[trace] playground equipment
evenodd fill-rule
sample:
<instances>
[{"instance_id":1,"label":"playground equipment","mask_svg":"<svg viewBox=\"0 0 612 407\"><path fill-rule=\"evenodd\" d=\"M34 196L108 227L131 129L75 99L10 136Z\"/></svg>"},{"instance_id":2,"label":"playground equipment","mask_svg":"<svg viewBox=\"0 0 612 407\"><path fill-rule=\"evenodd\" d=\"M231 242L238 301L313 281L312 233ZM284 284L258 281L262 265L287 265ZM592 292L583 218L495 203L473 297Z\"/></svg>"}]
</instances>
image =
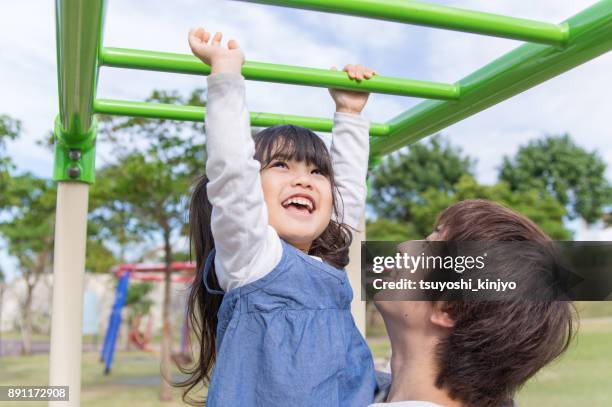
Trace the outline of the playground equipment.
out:
<instances>
[{"instance_id":1,"label":"playground equipment","mask_svg":"<svg viewBox=\"0 0 612 407\"><path fill-rule=\"evenodd\" d=\"M252 80L322 87L332 87L430 99L419 104L385 123L373 123L371 127L371 167L383 156L539 84L612 49L612 0L602 0L558 25L403 0L254 0L253 2L375 18L529 41L459 81L451 84L378 76L360 83L348 79L343 72L248 61L241 70L246 79ZM205 116L205 108L95 98L99 67L105 66L204 75L211 71L192 55L104 47L102 39L105 0L56 0L56 18L58 73L60 111L55 126L56 141L54 179L58 182L54 266L54 288L49 385L70 385L70 402L51 402L50 405L79 405L80 387L82 294L85 251L88 187L94 180L96 113L194 121L201 121ZM251 113L251 123L255 126L268 126L291 122L318 131L332 131L332 119L264 113ZM359 242L364 236L356 236L351 251L352 262L347 269L354 288L359 286ZM365 318L364 305L357 297L352 308L362 332Z\"/></svg>"},{"instance_id":2,"label":"playground equipment","mask_svg":"<svg viewBox=\"0 0 612 407\"><path fill-rule=\"evenodd\" d=\"M151 281L160 282L164 280L164 276L161 273L165 272L166 268L165 264L122 264L112 268L111 271L118 279L114 304L109 319L101 353L101 361L105 364L104 373L109 375L112 365L117 338L121 324L122 318L121 312L125 303L127 297L129 282L130 280L141 281ZM188 262L175 262L171 264L171 272L183 272L183 274L172 276L172 282L185 283L189 283L193 281L195 268L195 264ZM185 315L181 332L181 354L185 353L189 335L188 324L188 319Z\"/></svg>"}]
</instances>

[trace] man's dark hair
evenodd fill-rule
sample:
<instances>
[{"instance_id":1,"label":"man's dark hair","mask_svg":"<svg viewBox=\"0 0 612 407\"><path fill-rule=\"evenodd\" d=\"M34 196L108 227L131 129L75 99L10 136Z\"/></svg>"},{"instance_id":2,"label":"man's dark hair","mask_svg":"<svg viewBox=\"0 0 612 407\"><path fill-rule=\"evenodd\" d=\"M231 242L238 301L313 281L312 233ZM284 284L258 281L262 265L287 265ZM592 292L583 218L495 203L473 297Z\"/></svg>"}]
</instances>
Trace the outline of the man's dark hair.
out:
<instances>
[{"instance_id":1,"label":"man's dark hair","mask_svg":"<svg viewBox=\"0 0 612 407\"><path fill-rule=\"evenodd\" d=\"M540 369L564 352L569 346L573 333L575 311L571 303L562 301L513 300L509 301L448 301L442 303L442 309L447 312L454 322L449 335L437 345L436 355L439 371L435 386L445 389L453 399L459 400L469 407L498 407L507 404L524 383ZM550 242L550 238L531 220L497 203L484 200L466 200L453 205L440 214L437 223L444 241L509 241ZM522 260L522 271L538 267L541 260L532 256Z\"/></svg>"}]
</instances>

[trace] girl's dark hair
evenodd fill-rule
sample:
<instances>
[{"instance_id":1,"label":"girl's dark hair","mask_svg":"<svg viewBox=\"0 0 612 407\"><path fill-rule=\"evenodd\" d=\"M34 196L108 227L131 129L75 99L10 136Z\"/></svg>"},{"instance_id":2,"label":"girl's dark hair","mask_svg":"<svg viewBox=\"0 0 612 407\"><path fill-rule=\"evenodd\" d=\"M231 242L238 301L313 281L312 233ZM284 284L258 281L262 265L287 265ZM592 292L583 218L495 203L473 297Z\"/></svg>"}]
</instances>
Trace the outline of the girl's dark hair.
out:
<instances>
[{"instance_id":1,"label":"girl's dark hair","mask_svg":"<svg viewBox=\"0 0 612 407\"><path fill-rule=\"evenodd\" d=\"M442 308L455 321L449 335L437 345L436 354L439 371L436 381L437 387L446 389L451 397L460 401L467 407L496 407L513 404L510 401L519 388L540 369L565 351L569 346L574 330L574 309L571 302L527 300L505 301L448 301L442 303ZM484 200L465 200L451 206L441 213L437 222L443 241L471 241L494 242L502 241L547 243L551 240L535 223L523 216L497 203ZM506 253L499 253L514 270L518 278L529 278L529 274L539 270L547 254L521 257L514 263L512 257L517 258L516 251Z\"/></svg>"},{"instance_id":2,"label":"girl's dark hair","mask_svg":"<svg viewBox=\"0 0 612 407\"><path fill-rule=\"evenodd\" d=\"M190 376L185 380L174 385L185 388L182 401L192 405L203 405L204 401L192 398L189 393L199 385L208 385L216 356L216 343L217 313L223 300L223 295L211 295L204 288L204 264L208 255L215 246L210 225L212 206L208 199L206 190L208 179L204 175L196 181L191 200L189 213L190 247L195 253L197 271L188 297L187 310L189 319L199 343L199 354L191 366L179 366L180 371ZM338 221L332 219L322 234L313 241L308 254L320 257L329 264L337 268L344 268L348 263L348 253L352 238L351 230L339 217L343 212L341 198L334 180L331 156L324 143L314 132L302 127L291 125L279 125L262 130L254 136L255 148L255 159L260 161L262 171L275 160L294 160L316 166L331 182L333 211ZM212 263L208 283L211 289L221 290Z\"/></svg>"}]
</instances>

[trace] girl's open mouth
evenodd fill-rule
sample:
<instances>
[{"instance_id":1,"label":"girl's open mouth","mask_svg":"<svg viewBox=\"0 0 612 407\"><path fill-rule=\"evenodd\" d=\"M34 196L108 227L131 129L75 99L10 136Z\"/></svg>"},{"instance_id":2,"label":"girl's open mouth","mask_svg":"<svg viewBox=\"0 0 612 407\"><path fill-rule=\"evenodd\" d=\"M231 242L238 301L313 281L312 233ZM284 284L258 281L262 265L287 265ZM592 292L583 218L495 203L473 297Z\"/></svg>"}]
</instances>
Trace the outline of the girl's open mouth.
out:
<instances>
[{"instance_id":1,"label":"girl's open mouth","mask_svg":"<svg viewBox=\"0 0 612 407\"><path fill-rule=\"evenodd\" d=\"M304 207L300 207L296 205L290 205L284 208L292 214L294 214L300 216L307 217L311 215L311 213L308 209Z\"/></svg>"},{"instance_id":2,"label":"girl's open mouth","mask_svg":"<svg viewBox=\"0 0 612 407\"><path fill-rule=\"evenodd\" d=\"M313 201L310 197L302 196L294 196L285 200L282 204L283 208L284 208L292 213L302 216L307 216L311 214L315 210L315 206Z\"/></svg>"}]
</instances>

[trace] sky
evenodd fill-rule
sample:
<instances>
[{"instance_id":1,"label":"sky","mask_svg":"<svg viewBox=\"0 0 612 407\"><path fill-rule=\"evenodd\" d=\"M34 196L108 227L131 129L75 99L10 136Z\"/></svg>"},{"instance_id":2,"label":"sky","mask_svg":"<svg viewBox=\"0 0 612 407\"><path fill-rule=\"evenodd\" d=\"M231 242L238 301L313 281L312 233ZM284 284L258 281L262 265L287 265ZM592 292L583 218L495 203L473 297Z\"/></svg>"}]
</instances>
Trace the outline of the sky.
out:
<instances>
[{"instance_id":1,"label":"sky","mask_svg":"<svg viewBox=\"0 0 612 407\"><path fill-rule=\"evenodd\" d=\"M191 27L202 26L211 31L223 31L226 39L235 38L244 50L247 60L322 68L358 63L373 67L380 75L446 82L455 82L522 43L518 41L368 19L224 0L154 0L130 1L108 0L105 19L104 46L188 53L187 32ZM612 53L608 53L442 131L451 141L477 160L476 174L481 183L495 183L502 156L515 154L520 145L548 134L569 133L578 144L590 151L596 151L607 163L612 163L612 128L609 124L609 116L612 111L612 95L602 90L612 89ZM48 133L58 112L54 2L46 0L2 1L0 9L0 113L22 120L23 132L19 140L9 145L8 151L20 170L46 177L51 176L53 159L49 151L36 145L36 141ZM253 111L332 117L333 105L326 89L247 81L247 105ZM196 87L205 87L205 77L108 68L101 68L97 97L139 101L146 98L153 89L177 89L186 93ZM434 3L555 23L560 22L593 4L595 0L516 0L510 1L464 0L430 1ZM386 121L422 100L373 94L363 114L374 122ZM97 147L98 166L109 160L108 149L100 143ZM14 265L0 248L0 266L8 270ZM607 175L612 179L612 164Z\"/></svg>"}]
</instances>

